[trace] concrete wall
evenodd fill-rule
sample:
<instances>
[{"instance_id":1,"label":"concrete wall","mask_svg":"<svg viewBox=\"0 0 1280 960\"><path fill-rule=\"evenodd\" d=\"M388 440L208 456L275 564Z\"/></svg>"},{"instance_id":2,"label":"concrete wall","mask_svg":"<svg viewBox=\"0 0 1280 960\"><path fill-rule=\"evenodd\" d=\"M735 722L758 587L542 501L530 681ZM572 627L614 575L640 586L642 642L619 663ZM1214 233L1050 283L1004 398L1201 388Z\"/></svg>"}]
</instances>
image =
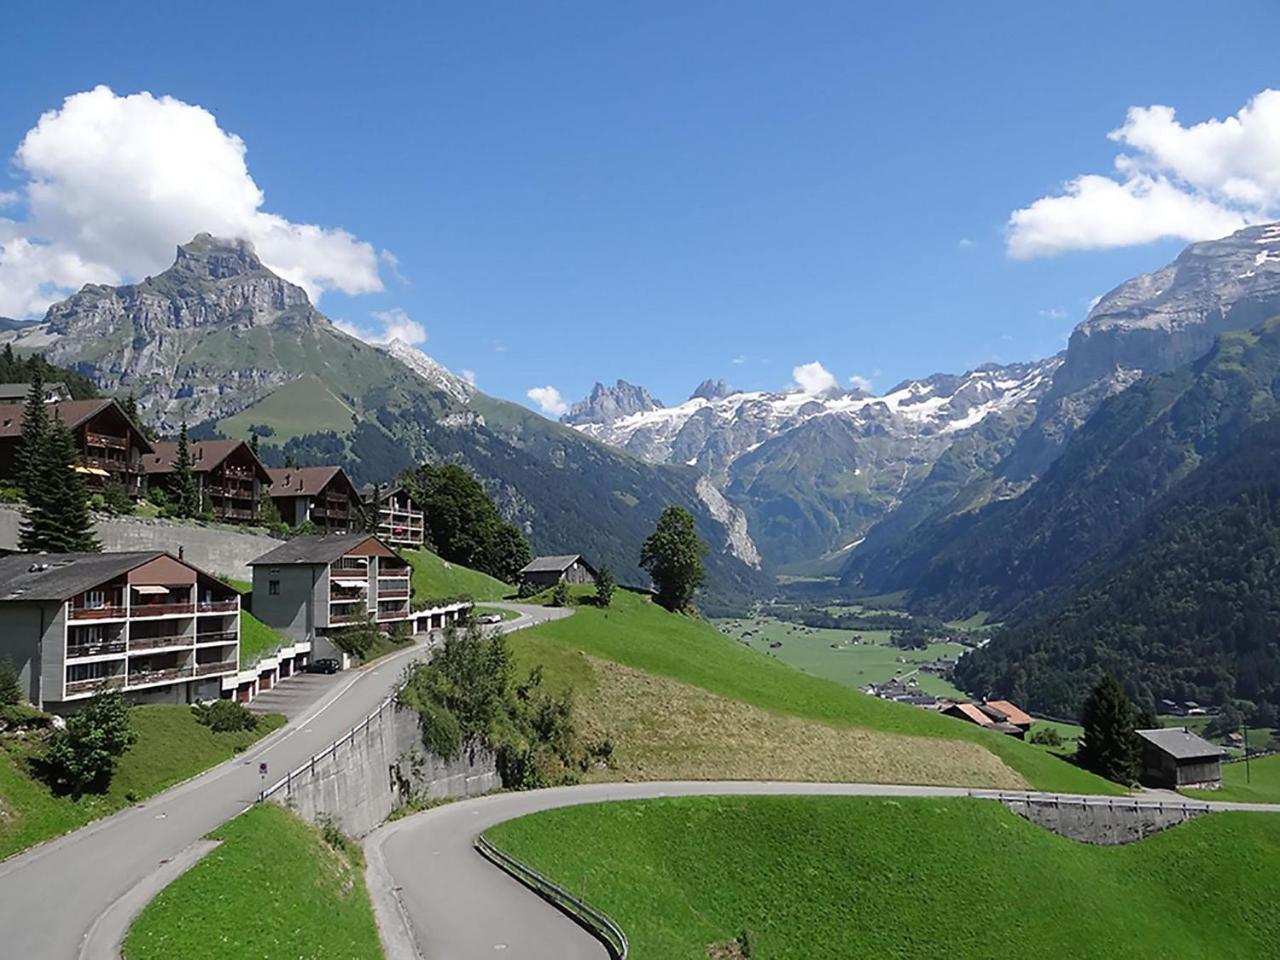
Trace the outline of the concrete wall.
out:
<instances>
[{"instance_id":1,"label":"concrete wall","mask_svg":"<svg viewBox=\"0 0 1280 960\"><path fill-rule=\"evenodd\" d=\"M416 712L388 700L375 717L304 766L268 798L317 823L324 816L332 816L346 833L360 838L382 823L396 807L412 800L465 797L484 793L501 786L493 755L480 751L448 761L426 751L423 746Z\"/></svg>"},{"instance_id":2,"label":"concrete wall","mask_svg":"<svg viewBox=\"0 0 1280 960\"><path fill-rule=\"evenodd\" d=\"M1077 841L1100 845L1115 845L1135 842L1153 834L1185 822L1203 814L1205 810L1175 803L1165 804L1153 801L1117 800L1090 801L1041 799L1001 798L1001 802L1013 812L1044 828Z\"/></svg>"},{"instance_id":3,"label":"concrete wall","mask_svg":"<svg viewBox=\"0 0 1280 960\"><path fill-rule=\"evenodd\" d=\"M33 704L40 705L42 701L42 687L53 695L61 695L61 682L57 683L56 694L50 682L58 680L57 669L61 662L60 657L53 656L41 662L41 648L53 651L61 648L62 624L59 605L30 602L4 604L0 609L0 659L6 659L18 670L20 686L24 696Z\"/></svg>"},{"instance_id":4,"label":"concrete wall","mask_svg":"<svg viewBox=\"0 0 1280 960\"><path fill-rule=\"evenodd\" d=\"M165 550L176 555L182 546L185 561L213 574L243 580L251 580L249 561L279 545L281 541L261 533L247 533L228 527L204 526L167 520L124 517L112 518L101 517L96 520L95 529L105 551L134 551ZM4 506L0 511L0 549L17 550L20 510Z\"/></svg>"},{"instance_id":5,"label":"concrete wall","mask_svg":"<svg viewBox=\"0 0 1280 960\"><path fill-rule=\"evenodd\" d=\"M310 640L318 623L316 618L323 611L316 608L327 603L327 596L317 592L317 578L323 571L322 567L310 565L286 565L277 567L257 566L253 578L253 615L292 641ZM274 580L279 582L278 594L272 595L269 583Z\"/></svg>"}]
</instances>

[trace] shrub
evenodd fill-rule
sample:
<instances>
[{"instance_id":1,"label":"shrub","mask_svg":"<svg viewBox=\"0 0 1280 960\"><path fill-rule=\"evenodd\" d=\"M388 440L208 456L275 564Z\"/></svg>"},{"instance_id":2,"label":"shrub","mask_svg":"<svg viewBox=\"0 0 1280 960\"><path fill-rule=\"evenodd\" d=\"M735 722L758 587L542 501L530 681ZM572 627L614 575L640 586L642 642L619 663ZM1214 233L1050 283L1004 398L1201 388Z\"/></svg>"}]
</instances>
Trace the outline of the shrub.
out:
<instances>
[{"instance_id":1,"label":"shrub","mask_svg":"<svg viewBox=\"0 0 1280 960\"><path fill-rule=\"evenodd\" d=\"M13 486L0 486L0 503L19 503L23 501L24 497L21 489Z\"/></svg>"},{"instance_id":2,"label":"shrub","mask_svg":"<svg viewBox=\"0 0 1280 960\"><path fill-rule=\"evenodd\" d=\"M1064 739L1056 727L1048 726L1034 730L1028 738L1031 743L1044 746L1053 747L1059 747L1063 745Z\"/></svg>"},{"instance_id":3,"label":"shrub","mask_svg":"<svg viewBox=\"0 0 1280 960\"><path fill-rule=\"evenodd\" d=\"M541 588L536 584L530 581L525 580L520 583L518 588L517 595L519 599L529 599L541 592Z\"/></svg>"},{"instance_id":4,"label":"shrub","mask_svg":"<svg viewBox=\"0 0 1280 960\"><path fill-rule=\"evenodd\" d=\"M556 585L551 594L550 602L553 607L566 607L570 605L570 593L568 585L565 581L561 580Z\"/></svg>"},{"instance_id":5,"label":"shrub","mask_svg":"<svg viewBox=\"0 0 1280 960\"><path fill-rule=\"evenodd\" d=\"M11 706L19 704L23 698L20 683L19 672L10 659L0 659L0 706Z\"/></svg>"},{"instance_id":6,"label":"shrub","mask_svg":"<svg viewBox=\"0 0 1280 960\"><path fill-rule=\"evenodd\" d=\"M105 510L113 515L125 516L134 514L135 504L125 487L119 480L111 479L103 487L102 499Z\"/></svg>"},{"instance_id":7,"label":"shrub","mask_svg":"<svg viewBox=\"0 0 1280 960\"><path fill-rule=\"evenodd\" d=\"M138 738L130 723L128 704L119 692L98 694L88 702L83 710L68 720L65 729L55 733L44 756L39 763L40 772L55 792L77 796L90 792L104 792L110 784L120 758Z\"/></svg>"},{"instance_id":8,"label":"shrub","mask_svg":"<svg viewBox=\"0 0 1280 960\"><path fill-rule=\"evenodd\" d=\"M595 604L602 608L608 608L611 604L616 588L616 583L610 569L607 565L602 565L595 577Z\"/></svg>"},{"instance_id":9,"label":"shrub","mask_svg":"<svg viewBox=\"0 0 1280 960\"><path fill-rule=\"evenodd\" d=\"M9 705L0 705L0 732L11 732L25 730L41 730L49 728L54 720L52 716L30 705L20 703Z\"/></svg>"},{"instance_id":10,"label":"shrub","mask_svg":"<svg viewBox=\"0 0 1280 960\"><path fill-rule=\"evenodd\" d=\"M235 700L220 699L211 702L192 705L192 711L197 722L208 727L215 732L236 732L256 729L258 717Z\"/></svg>"},{"instance_id":11,"label":"shrub","mask_svg":"<svg viewBox=\"0 0 1280 960\"><path fill-rule=\"evenodd\" d=\"M362 621L344 628L332 636L332 640L338 648L351 655L365 660L380 638L380 632L372 618L367 615Z\"/></svg>"}]
</instances>

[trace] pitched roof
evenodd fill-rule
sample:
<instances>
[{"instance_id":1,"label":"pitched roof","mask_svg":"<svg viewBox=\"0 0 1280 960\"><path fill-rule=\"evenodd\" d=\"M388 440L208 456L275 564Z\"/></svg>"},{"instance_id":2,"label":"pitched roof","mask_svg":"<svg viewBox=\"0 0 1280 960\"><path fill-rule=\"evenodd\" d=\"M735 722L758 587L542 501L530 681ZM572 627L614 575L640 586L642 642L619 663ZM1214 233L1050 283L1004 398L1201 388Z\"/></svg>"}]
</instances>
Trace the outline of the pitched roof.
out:
<instances>
[{"instance_id":1,"label":"pitched roof","mask_svg":"<svg viewBox=\"0 0 1280 960\"><path fill-rule=\"evenodd\" d=\"M1222 749L1188 730L1184 727L1174 728L1141 729L1136 731L1137 735L1163 752L1177 759L1192 759L1208 757L1221 757L1223 753Z\"/></svg>"},{"instance_id":2,"label":"pitched roof","mask_svg":"<svg viewBox=\"0 0 1280 960\"><path fill-rule=\"evenodd\" d=\"M271 469L267 470L272 487L271 493L273 497L286 496L310 496L318 493L333 480L336 475L341 474L349 486L354 487L339 466L317 466Z\"/></svg>"},{"instance_id":3,"label":"pitched roof","mask_svg":"<svg viewBox=\"0 0 1280 960\"><path fill-rule=\"evenodd\" d=\"M578 553L574 555L557 555L536 557L518 572L522 573L554 572L561 573L570 568L575 562L584 559ZM584 561L584 565L590 566Z\"/></svg>"},{"instance_id":4,"label":"pitched roof","mask_svg":"<svg viewBox=\"0 0 1280 960\"><path fill-rule=\"evenodd\" d=\"M994 721L975 704L964 702L955 703L945 711L957 710L968 719L981 726L994 726Z\"/></svg>"},{"instance_id":5,"label":"pitched roof","mask_svg":"<svg viewBox=\"0 0 1280 960\"><path fill-rule=\"evenodd\" d=\"M244 440L219 439L192 441L189 444L194 470L201 472L213 470L239 448L243 447L253 456L251 448ZM141 458L144 472L150 475L171 473L174 469L177 457L178 445L177 441L158 441L153 443L154 453ZM256 470L262 479L269 481L269 473L254 456Z\"/></svg>"},{"instance_id":6,"label":"pitched roof","mask_svg":"<svg viewBox=\"0 0 1280 960\"><path fill-rule=\"evenodd\" d=\"M0 602L35 601L65 601L86 590L124 574L153 559L168 555L161 551L142 552L44 554L19 553L0 558Z\"/></svg>"},{"instance_id":7,"label":"pitched roof","mask_svg":"<svg viewBox=\"0 0 1280 960\"><path fill-rule=\"evenodd\" d=\"M115 401L108 398L62 401L47 405L51 419L56 414L69 428L74 429L106 408L115 405ZM0 410L0 437L20 436L25 409L25 404L12 403L4 405L4 409Z\"/></svg>"},{"instance_id":8,"label":"pitched roof","mask_svg":"<svg viewBox=\"0 0 1280 960\"><path fill-rule=\"evenodd\" d=\"M25 402L30 392L30 383L0 383L0 402L6 403L13 402ZM45 390L46 396L55 389L66 395L66 385L60 381L45 382Z\"/></svg>"},{"instance_id":9,"label":"pitched roof","mask_svg":"<svg viewBox=\"0 0 1280 960\"><path fill-rule=\"evenodd\" d=\"M250 566L258 565L327 564L346 554L352 549L370 539L377 539L373 534L365 533L297 536L251 561Z\"/></svg>"},{"instance_id":10,"label":"pitched roof","mask_svg":"<svg viewBox=\"0 0 1280 960\"><path fill-rule=\"evenodd\" d=\"M1035 719L1007 700L987 700L982 706L995 710L1001 715L995 719L1004 721L1014 725L1032 725Z\"/></svg>"}]
</instances>

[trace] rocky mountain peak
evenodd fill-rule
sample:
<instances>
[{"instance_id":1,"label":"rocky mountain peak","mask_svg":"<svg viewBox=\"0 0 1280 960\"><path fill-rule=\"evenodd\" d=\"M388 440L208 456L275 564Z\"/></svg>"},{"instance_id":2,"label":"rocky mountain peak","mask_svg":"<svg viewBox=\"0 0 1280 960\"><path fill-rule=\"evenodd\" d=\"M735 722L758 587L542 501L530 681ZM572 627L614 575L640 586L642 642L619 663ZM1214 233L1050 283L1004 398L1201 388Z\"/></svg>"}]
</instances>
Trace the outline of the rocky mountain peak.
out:
<instances>
[{"instance_id":1,"label":"rocky mountain peak","mask_svg":"<svg viewBox=\"0 0 1280 960\"><path fill-rule=\"evenodd\" d=\"M645 388L618 379L613 387L608 387L597 381L588 397L573 404L568 413L561 418L564 423L578 425L591 423L606 424L634 414L663 408L663 404L652 396Z\"/></svg>"},{"instance_id":2,"label":"rocky mountain peak","mask_svg":"<svg viewBox=\"0 0 1280 960\"><path fill-rule=\"evenodd\" d=\"M225 239L215 237L208 233L200 233L188 243L178 246L173 268L199 277L215 280L268 271L258 256L251 242L244 239Z\"/></svg>"},{"instance_id":3,"label":"rocky mountain peak","mask_svg":"<svg viewBox=\"0 0 1280 960\"><path fill-rule=\"evenodd\" d=\"M714 379L707 378L691 394L690 399L700 399L713 400L722 399L732 395L734 391L724 379Z\"/></svg>"}]
</instances>

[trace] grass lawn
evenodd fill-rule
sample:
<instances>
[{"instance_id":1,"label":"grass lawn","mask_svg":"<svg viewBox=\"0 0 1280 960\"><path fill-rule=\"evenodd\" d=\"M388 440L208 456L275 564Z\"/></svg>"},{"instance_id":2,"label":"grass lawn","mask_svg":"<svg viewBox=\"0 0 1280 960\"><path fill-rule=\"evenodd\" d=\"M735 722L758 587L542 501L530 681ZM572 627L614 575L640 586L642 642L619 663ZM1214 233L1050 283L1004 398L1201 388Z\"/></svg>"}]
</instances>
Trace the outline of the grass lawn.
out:
<instances>
[{"instance_id":1,"label":"grass lawn","mask_svg":"<svg viewBox=\"0 0 1280 960\"><path fill-rule=\"evenodd\" d=\"M925 958L1058 957L1273 958L1280 938L1280 870L1280 815L1223 814L1202 818L1130 846L1104 847L1076 843L1039 828L990 802L967 800L853 798L709 797L613 803L558 809L501 824L485 833L493 843L564 885L616 920L628 935L635 960L706 960L709 946L726 942L748 927L757 936L756 955L774 960L862 957Z\"/></svg>"},{"instance_id":2,"label":"grass lawn","mask_svg":"<svg viewBox=\"0 0 1280 960\"><path fill-rule=\"evenodd\" d=\"M449 597L467 594L475 600L499 600L515 594L515 588L483 573L445 561L429 550L402 550L403 555L413 568L412 582L415 598Z\"/></svg>"},{"instance_id":3,"label":"grass lawn","mask_svg":"<svg viewBox=\"0 0 1280 960\"><path fill-rule=\"evenodd\" d=\"M964 694L943 677L918 671L918 665L943 658L957 658L966 650L962 645L951 643L932 644L922 650L902 650L890 645L890 631L815 628L777 619L762 617L745 619L715 621L722 633L750 648L803 671L859 690L869 683L882 683L897 677L907 682L914 680L921 693L927 695L964 698ZM781 647L771 648L770 643L781 643ZM855 636L860 639L856 644L849 641Z\"/></svg>"},{"instance_id":4,"label":"grass lawn","mask_svg":"<svg viewBox=\"0 0 1280 960\"><path fill-rule=\"evenodd\" d=\"M219 429L227 436L248 440L251 426L265 425L273 431L267 441L281 445L289 438L317 432L333 431L343 436L352 431L352 409L332 392L318 377L306 375L284 384L249 408L219 422Z\"/></svg>"},{"instance_id":5,"label":"grass lawn","mask_svg":"<svg viewBox=\"0 0 1280 960\"><path fill-rule=\"evenodd\" d=\"M1035 788L1063 792L1120 793L1121 789L1020 741L914 707L882 701L830 681L808 675L736 644L704 621L668 613L637 594L620 590L608 611L584 605L577 608L574 616L515 634L511 641L517 652L525 644L538 643L544 652L548 642L684 683L770 712L828 724L931 739L917 744L920 750L948 749L934 740L963 741L983 746ZM549 679L553 675L557 661L545 663ZM689 735L696 738L701 731L691 729Z\"/></svg>"},{"instance_id":6,"label":"grass lawn","mask_svg":"<svg viewBox=\"0 0 1280 960\"><path fill-rule=\"evenodd\" d=\"M1207 791L1186 790L1182 792L1188 796L1199 799L1243 802L1280 803L1280 753L1249 760L1248 769L1243 761L1222 764L1223 785L1219 790Z\"/></svg>"},{"instance_id":7,"label":"grass lawn","mask_svg":"<svg viewBox=\"0 0 1280 960\"><path fill-rule=\"evenodd\" d=\"M245 669L255 664L260 660L286 645L285 638L243 609L240 614L241 624L240 653L240 668Z\"/></svg>"},{"instance_id":8,"label":"grass lawn","mask_svg":"<svg viewBox=\"0 0 1280 960\"><path fill-rule=\"evenodd\" d=\"M257 729L251 732L215 733L195 721L188 706L152 705L132 708L131 718L139 739L123 758L107 793L74 799L52 795L44 785L27 776L25 763L35 746L27 740L0 740L0 859L44 840L65 833L155 794L229 758L285 723L284 717L275 714L260 716Z\"/></svg>"},{"instance_id":9,"label":"grass lawn","mask_svg":"<svg viewBox=\"0 0 1280 960\"><path fill-rule=\"evenodd\" d=\"M259 960L381 960L383 955L363 876L363 862L357 845L349 839L331 846L321 831L273 803L260 803L209 835L224 842L160 893L133 922L122 950L127 960L154 960L249 957Z\"/></svg>"}]
</instances>

